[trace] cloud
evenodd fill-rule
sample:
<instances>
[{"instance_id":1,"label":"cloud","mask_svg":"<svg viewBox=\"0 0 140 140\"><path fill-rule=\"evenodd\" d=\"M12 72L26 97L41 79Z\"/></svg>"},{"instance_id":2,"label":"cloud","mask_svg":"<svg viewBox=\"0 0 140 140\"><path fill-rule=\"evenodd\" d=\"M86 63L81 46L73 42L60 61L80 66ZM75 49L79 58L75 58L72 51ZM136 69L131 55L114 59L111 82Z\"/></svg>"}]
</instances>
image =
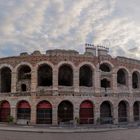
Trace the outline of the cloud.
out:
<instances>
[{"instance_id":1,"label":"cloud","mask_svg":"<svg viewBox=\"0 0 140 140\"><path fill-rule=\"evenodd\" d=\"M140 3L138 0L134 0L133 2L125 0L123 2L119 0L79 0L75 1L71 0L46 0L42 1L38 0L17 0L13 1L5 0L0 0L0 53L0 57L11 55L17 55L21 51L26 51L31 52L37 49L43 52L49 49L60 48L71 49L75 49L81 52L85 51L84 50L84 45L87 41L87 43L101 44L110 47L110 52L113 56L120 55L124 55L130 57L140 58L139 51L129 51L135 47L139 50L140 41L139 40L140 35L139 18L139 13L140 11L138 6ZM8 50L12 50L9 53Z\"/></svg>"}]
</instances>

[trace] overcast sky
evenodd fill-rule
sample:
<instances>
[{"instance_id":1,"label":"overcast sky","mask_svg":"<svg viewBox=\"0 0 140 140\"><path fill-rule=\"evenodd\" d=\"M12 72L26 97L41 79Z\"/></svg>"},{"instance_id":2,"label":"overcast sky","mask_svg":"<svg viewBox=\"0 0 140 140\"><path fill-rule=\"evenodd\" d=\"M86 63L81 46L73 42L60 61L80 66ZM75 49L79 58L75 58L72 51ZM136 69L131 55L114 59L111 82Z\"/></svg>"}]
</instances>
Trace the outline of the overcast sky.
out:
<instances>
[{"instance_id":1,"label":"overcast sky","mask_svg":"<svg viewBox=\"0 0 140 140\"><path fill-rule=\"evenodd\" d=\"M77 50L81 53L83 53L85 43L104 45L110 48L110 53L114 56L119 55L129 57L134 57L140 59L140 7L140 0L0 0L0 57L7 56L17 55L21 52L27 51L30 53L35 50L39 50L43 52L49 49L61 48L64 49L73 49Z\"/></svg>"}]
</instances>

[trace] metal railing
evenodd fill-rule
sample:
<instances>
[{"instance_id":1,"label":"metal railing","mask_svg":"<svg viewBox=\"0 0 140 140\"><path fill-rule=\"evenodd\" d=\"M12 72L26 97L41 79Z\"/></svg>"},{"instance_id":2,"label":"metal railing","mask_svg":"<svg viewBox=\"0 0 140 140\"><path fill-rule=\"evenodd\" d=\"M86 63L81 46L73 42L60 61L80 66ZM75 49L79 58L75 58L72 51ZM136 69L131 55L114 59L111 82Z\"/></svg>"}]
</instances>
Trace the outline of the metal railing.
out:
<instances>
[{"instance_id":1,"label":"metal railing","mask_svg":"<svg viewBox=\"0 0 140 140\"><path fill-rule=\"evenodd\" d=\"M80 118L80 122L78 123L83 124L93 124L94 122L94 118Z\"/></svg>"},{"instance_id":2,"label":"metal railing","mask_svg":"<svg viewBox=\"0 0 140 140\"><path fill-rule=\"evenodd\" d=\"M113 124L113 118L111 117L101 117L100 119L100 123L103 124Z\"/></svg>"}]
</instances>

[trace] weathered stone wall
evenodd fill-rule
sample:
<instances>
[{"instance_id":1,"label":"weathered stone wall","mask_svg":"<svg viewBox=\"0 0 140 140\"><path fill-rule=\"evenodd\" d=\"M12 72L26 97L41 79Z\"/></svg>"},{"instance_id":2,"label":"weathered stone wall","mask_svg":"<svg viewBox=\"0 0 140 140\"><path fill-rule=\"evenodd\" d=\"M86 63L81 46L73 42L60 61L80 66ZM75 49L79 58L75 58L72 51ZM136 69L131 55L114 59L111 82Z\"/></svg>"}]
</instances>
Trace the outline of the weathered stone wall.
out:
<instances>
[{"instance_id":1,"label":"weathered stone wall","mask_svg":"<svg viewBox=\"0 0 140 140\"><path fill-rule=\"evenodd\" d=\"M132 75L133 71L140 72L140 61L121 57L113 58L109 55L96 57L96 56L87 55L79 54L77 52L63 53L66 51L62 51L59 54L59 50L55 51L56 50L48 52L47 54L42 54L36 53L33 55L23 55L14 57L0 58L0 68L5 67L5 66L11 68L12 74L11 93L0 93L0 101L6 100L10 103L11 109L11 115L14 116L16 122L16 107L18 102L22 100L28 101L31 107L31 123L36 124L36 107L39 102L43 100L47 100L52 104L53 110L53 123L55 126L58 122L57 113L58 106L61 101L68 100L73 104L74 108L74 117L79 117L79 108L82 101L86 100L90 100L94 105L94 119L95 123L100 116L100 106L103 101L109 101L111 104L113 109L112 112L114 120L114 123L118 123L118 105L120 101L125 100L129 105L128 114L128 118L129 122L133 122L134 118L133 117L133 105L135 101L140 101L140 89L132 89ZM38 67L42 64L47 64L52 67L53 71L53 82L52 87L37 87L37 73ZM58 73L59 67L64 64L68 64L72 66L74 78L73 81L73 87L59 86L58 83ZM26 65L30 66L31 70L31 83L27 83L28 87L27 93L20 93L20 87L17 81L17 75L18 67L23 66L21 65ZM93 70L93 87L79 87L79 70L81 66L86 64L90 66ZM117 71L121 68L126 70L128 74L127 81L127 87L119 87L117 84ZM100 84L100 80L105 77L111 80L111 87L105 91L101 89ZM111 68L111 72L107 73L101 72L99 65L104 62L109 64Z\"/></svg>"}]
</instances>

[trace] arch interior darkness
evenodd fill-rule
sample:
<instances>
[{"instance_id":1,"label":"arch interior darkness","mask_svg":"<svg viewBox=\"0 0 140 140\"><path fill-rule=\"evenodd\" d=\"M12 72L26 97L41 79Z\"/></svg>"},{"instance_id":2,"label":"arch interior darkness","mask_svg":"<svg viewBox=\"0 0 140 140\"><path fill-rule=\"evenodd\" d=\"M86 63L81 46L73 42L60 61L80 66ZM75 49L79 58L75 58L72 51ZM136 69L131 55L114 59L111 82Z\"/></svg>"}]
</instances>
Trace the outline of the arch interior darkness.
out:
<instances>
[{"instance_id":1,"label":"arch interior darkness","mask_svg":"<svg viewBox=\"0 0 140 140\"><path fill-rule=\"evenodd\" d=\"M80 70L80 76L79 74L80 80L79 78L80 82L79 81L80 85L80 86L84 86L91 87L92 85L92 71L90 67L85 65L81 67Z\"/></svg>"},{"instance_id":2,"label":"arch interior darkness","mask_svg":"<svg viewBox=\"0 0 140 140\"><path fill-rule=\"evenodd\" d=\"M1 82L0 81L1 87L0 85L1 89L1 92L11 92L11 70L7 67L3 67L5 68L2 68L0 72Z\"/></svg>"},{"instance_id":3,"label":"arch interior darkness","mask_svg":"<svg viewBox=\"0 0 140 140\"><path fill-rule=\"evenodd\" d=\"M68 101L63 101L59 104L58 109L58 121L59 123L64 122L68 122L68 123L73 120L73 105Z\"/></svg>"},{"instance_id":4,"label":"arch interior darkness","mask_svg":"<svg viewBox=\"0 0 140 140\"><path fill-rule=\"evenodd\" d=\"M73 72L72 68L68 65L62 65L59 69L58 82L60 86L73 86Z\"/></svg>"},{"instance_id":5,"label":"arch interior darkness","mask_svg":"<svg viewBox=\"0 0 140 140\"><path fill-rule=\"evenodd\" d=\"M43 65L41 65L38 70L38 86L52 86L52 69L49 65L45 64Z\"/></svg>"},{"instance_id":6,"label":"arch interior darkness","mask_svg":"<svg viewBox=\"0 0 140 140\"><path fill-rule=\"evenodd\" d=\"M112 123L113 122L112 118L111 107L109 102L107 101L106 101L102 103L100 107L100 115L101 123L104 124Z\"/></svg>"}]
</instances>

